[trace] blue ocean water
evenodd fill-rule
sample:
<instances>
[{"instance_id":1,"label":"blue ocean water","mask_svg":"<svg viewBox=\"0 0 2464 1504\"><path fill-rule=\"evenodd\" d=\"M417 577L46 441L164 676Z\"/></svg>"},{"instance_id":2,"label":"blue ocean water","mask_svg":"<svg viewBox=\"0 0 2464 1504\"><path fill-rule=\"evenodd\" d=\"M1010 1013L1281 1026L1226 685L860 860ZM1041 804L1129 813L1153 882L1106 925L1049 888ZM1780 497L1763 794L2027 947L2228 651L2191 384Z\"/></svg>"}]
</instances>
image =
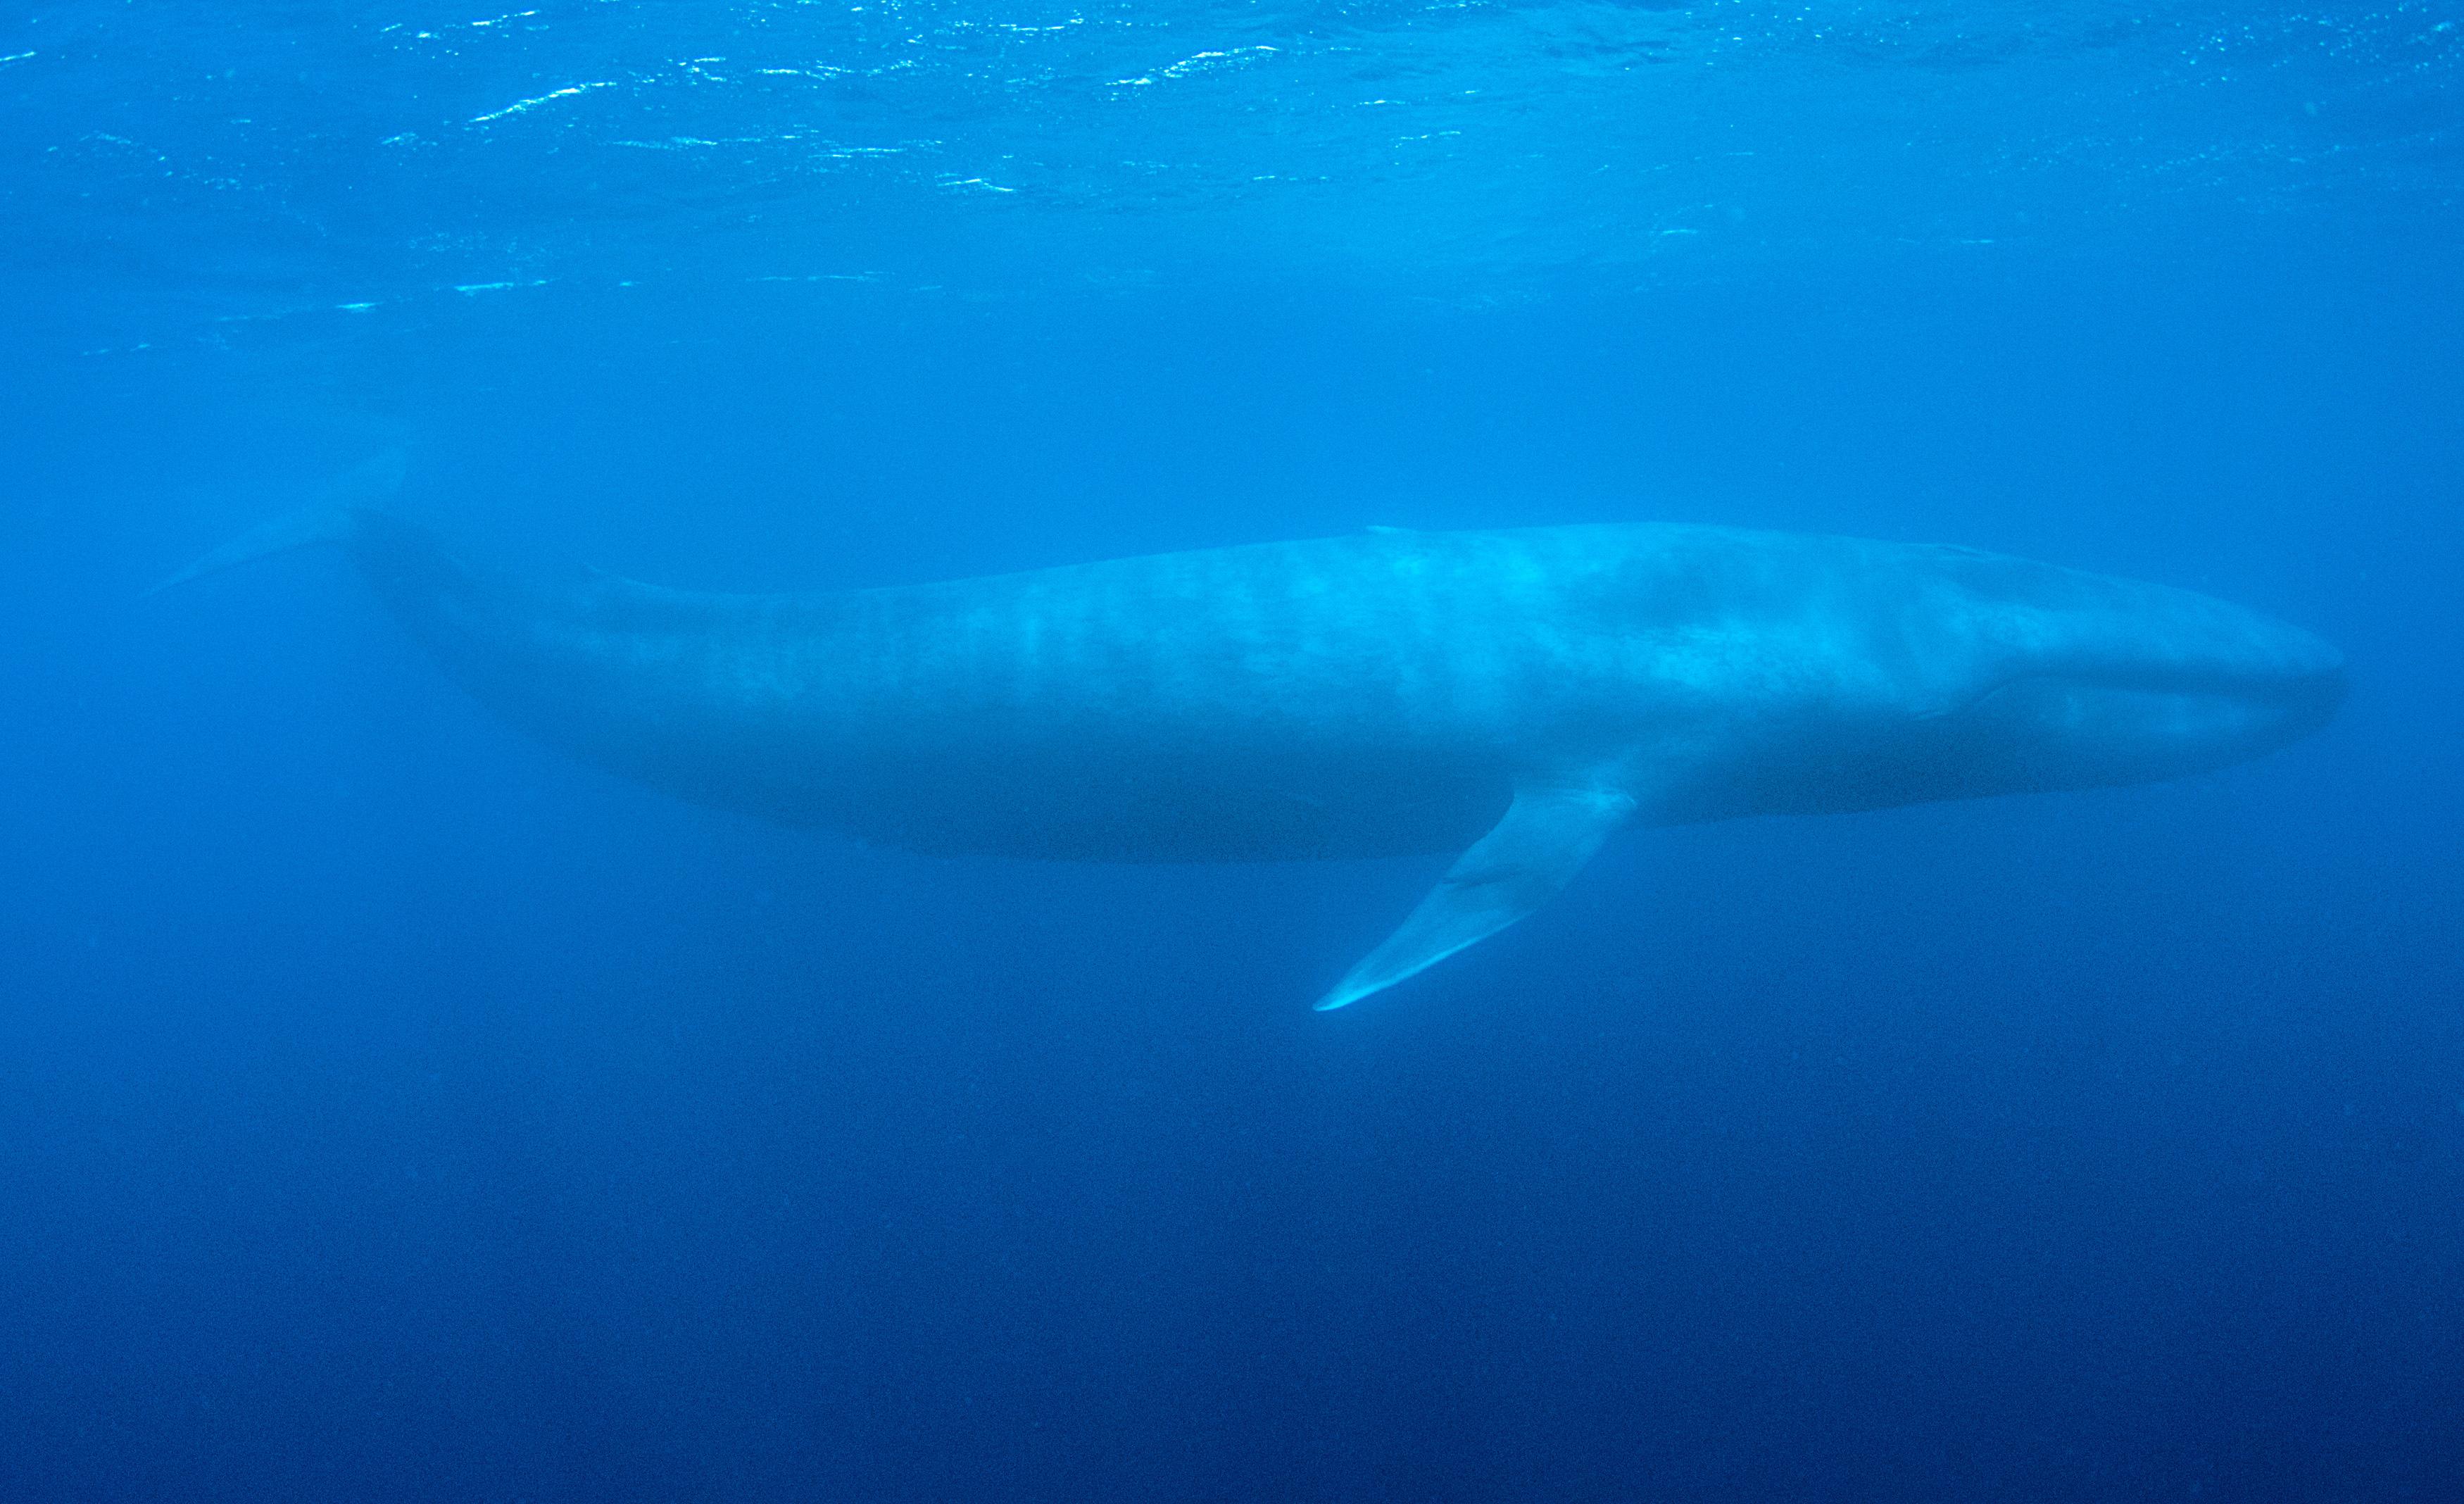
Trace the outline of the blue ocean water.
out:
<instances>
[{"instance_id":1,"label":"blue ocean water","mask_svg":"<svg viewBox=\"0 0 2464 1504\"><path fill-rule=\"evenodd\" d=\"M56 2L0 15L0 1497L19 1500L2464 1499L2464 8L2439 3L1162 3L543 0L534 7ZM686 807L536 748L454 690L335 559L304 554L147 598L184 562L391 449L410 457L404 505L476 550L715 589L865 586L1353 529L1660 519L1958 542L2204 589L2319 630L2349 654L2354 695L2324 733L2255 764L2160 786L1628 833L1541 915L1400 990L1326 1016L1307 1003L1415 901L1441 862L1125 868L909 856Z\"/></svg>"}]
</instances>

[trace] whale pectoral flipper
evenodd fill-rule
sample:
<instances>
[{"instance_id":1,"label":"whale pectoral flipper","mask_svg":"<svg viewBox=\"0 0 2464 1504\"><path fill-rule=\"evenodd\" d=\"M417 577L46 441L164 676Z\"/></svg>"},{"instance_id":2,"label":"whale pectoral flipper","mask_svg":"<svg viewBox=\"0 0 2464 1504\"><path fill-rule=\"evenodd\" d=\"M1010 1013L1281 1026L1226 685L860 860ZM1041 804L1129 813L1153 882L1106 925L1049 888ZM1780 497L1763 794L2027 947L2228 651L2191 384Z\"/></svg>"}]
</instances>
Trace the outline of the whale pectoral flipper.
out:
<instances>
[{"instance_id":1,"label":"whale pectoral flipper","mask_svg":"<svg viewBox=\"0 0 2464 1504\"><path fill-rule=\"evenodd\" d=\"M1522 919L1562 889L1635 808L1635 799L1622 790L1592 785L1532 785L1520 789L1502 821L1462 855L1435 888L1389 939L1356 964L1314 1006L1320 1011L1338 1008L1394 984Z\"/></svg>"}]
</instances>

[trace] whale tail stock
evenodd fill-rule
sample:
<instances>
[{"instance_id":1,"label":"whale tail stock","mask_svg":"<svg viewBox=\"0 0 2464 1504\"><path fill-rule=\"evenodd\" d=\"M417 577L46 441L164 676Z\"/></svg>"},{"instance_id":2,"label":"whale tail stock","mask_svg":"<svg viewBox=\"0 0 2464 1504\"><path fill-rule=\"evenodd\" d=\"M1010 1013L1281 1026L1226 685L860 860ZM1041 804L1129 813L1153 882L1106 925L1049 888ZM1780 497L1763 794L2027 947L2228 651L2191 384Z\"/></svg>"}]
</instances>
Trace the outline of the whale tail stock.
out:
<instances>
[{"instance_id":1,"label":"whale tail stock","mask_svg":"<svg viewBox=\"0 0 2464 1504\"><path fill-rule=\"evenodd\" d=\"M149 596L270 555L319 544L345 544L356 541L401 487L407 471L407 456L396 449L379 455L339 477L314 505L266 521L204 555L145 591Z\"/></svg>"}]
</instances>

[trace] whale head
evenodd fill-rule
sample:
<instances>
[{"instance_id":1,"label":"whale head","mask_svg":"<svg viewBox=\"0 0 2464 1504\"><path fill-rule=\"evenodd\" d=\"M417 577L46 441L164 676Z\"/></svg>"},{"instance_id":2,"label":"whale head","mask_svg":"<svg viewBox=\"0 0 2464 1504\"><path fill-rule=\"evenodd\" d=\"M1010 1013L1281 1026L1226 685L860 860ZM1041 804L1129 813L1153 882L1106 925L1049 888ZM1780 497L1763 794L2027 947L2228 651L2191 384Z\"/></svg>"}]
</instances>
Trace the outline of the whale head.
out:
<instances>
[{"instance_id":1,"label":"whale head","mask_svg":"<svg viewBox=\"0 0 2464 1504\"><path fill-rule=\"evenodd\" d=\"M1946 658L1956 665L1954 693L1925 716L1932 748L1977 793L2029 792L2152 782L2209 771L2258 757L2308 735L2332 719L2347 690L2343 656L2326 640L2271 617L2192 591L1946 548L1939 567L1955 608L1931 619L1952 623Z\"/></svg>"}]
</instances>

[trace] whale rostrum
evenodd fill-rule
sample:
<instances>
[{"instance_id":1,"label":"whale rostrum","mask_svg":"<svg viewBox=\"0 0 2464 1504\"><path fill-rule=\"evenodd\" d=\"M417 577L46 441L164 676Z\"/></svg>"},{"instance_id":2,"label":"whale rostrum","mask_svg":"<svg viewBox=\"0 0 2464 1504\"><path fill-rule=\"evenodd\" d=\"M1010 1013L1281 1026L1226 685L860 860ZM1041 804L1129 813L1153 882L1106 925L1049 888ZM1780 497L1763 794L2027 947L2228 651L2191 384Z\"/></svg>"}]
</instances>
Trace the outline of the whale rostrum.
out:
<instances>
[{"instance_id":1,"label":"whale rostrum","mask_svg":"<svg viewBox=\"0 0 2464 1504\"><path fill-rule=\"evenodd\" d=\"M2138 783L2219 767L2280 746L2325 722L2343 696L2341 654L2312 634L2204 595L1960 548L1682 525L1592 525L1452 533L1396 530L1134 558L920 586L797 594L703 594L601 575L549 582L466 562L431 533L379 505L344 501L275 522L214 552L166 584L310 542L339 543L396 616L483 702L549 744L684 798L918 851L1130 862L1461 854L1397 931L1342 977L1317 1005L1336 1008L1390 986L1529 915L1622 827L1864 809L1924 801Z\"/></svg>"}]
</instances>

